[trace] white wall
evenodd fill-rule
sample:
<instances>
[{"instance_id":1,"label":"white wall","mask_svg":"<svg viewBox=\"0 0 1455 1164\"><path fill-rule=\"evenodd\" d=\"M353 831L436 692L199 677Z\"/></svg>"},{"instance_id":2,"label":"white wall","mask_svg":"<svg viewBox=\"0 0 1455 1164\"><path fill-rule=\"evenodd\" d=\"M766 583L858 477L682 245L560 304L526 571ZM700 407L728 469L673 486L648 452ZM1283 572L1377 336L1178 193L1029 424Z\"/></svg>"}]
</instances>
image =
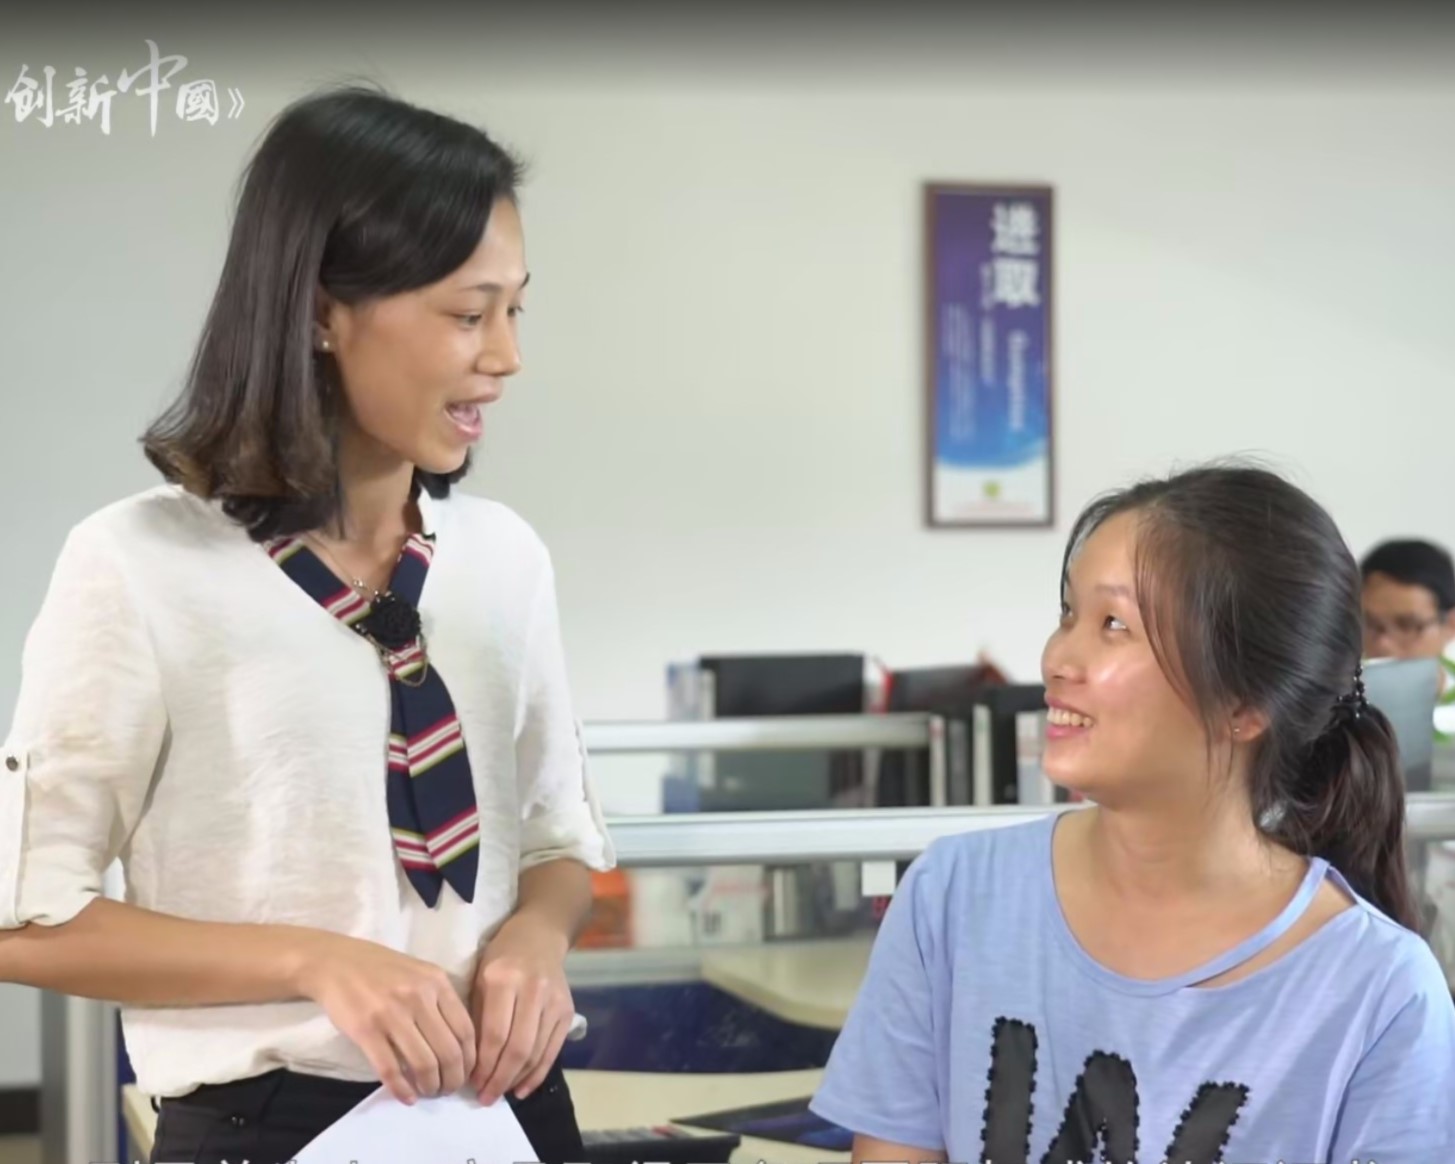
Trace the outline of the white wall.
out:
<instances>
[{"instance_id":1,"label":"white wall","mask_svg":"<svg viewBox=\"0 0 1455 1164\"><path fill-rule=\"evenodd\" d=\"M553 546L579 710L589 719L660 716L665 661L702 652L865 649L898 666L961 659L984 647L1027 676L1054 616L1060 543L1076 506L1129 476L1232 451L1264 452L1330 504L1356 549L1395 531L1455 539L1449 497L1455 268L1455 84L1434 70L1452 43L1403 24L1357 42L1343 30L1237 29L1127 41L1125 28L1050 34L921 24L838 35L769 29L674 36L592 28L568 43L529 29L470 25L460 10L448 32L396 35L372 24L269 24L269 43L151 20L82 34L36 28L0 50L0 90L26 62L104 71L137 66L144 35L193 58L187 72L244 90L244 121L184 127L164 110L153 138L141 98L117 103L109 138L93 127L19 125L0 107L0 389L7 442L0 464L0 526L12 547L0 617L0 708L13 703L19 650L66 527L96 505L154 480L132 439L177 384L216 275L236 171L268 116L311 84L349 70L379 76L409 98L479 120L529 154L534 172L524 200L533 283L526 323L527 370L492 417L482 465L471 486L516 505ZM922 528L921 181L1041 179L1058 187L1057 530L1041 533L932 532ZM36 1075L29 995L0 993L0 1082Z\"/></svg>"}]
</instances>

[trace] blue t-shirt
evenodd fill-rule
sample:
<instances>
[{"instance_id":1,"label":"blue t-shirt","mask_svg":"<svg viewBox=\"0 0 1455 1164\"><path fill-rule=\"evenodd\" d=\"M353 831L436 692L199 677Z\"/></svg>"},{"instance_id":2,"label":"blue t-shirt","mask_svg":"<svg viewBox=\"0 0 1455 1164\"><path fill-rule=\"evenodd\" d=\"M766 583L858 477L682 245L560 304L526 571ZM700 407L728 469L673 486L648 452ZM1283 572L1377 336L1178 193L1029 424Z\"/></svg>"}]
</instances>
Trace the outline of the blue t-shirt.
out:
<instances>
[{"instance_id":1,"label":"blue t-shirt","mask_svg":"<svg viewBox=\"0 0 1455 1164\"><path fill-rule=\"evenodd\" d=\"M1147 982L1118 975L1091 958L1071 934L1056 896L1050 852L1056 814L1029 824L979 831L936 841L905 875L882 924L860 994L833 1051L813 1111L849 1130L893 1143L944 1151L956 1164L1125 1164L1216 1164L1448 1164L1455 1159L1455 1008L1440 965L1424 941L1354 895L1340 874L1315 859L1294 901L1265 930L1207 965L1173 978ZM1241 980L1210 989L1193 986L1246 960L1286 931L1308 906L1326 876L1357 901L1287 953Z\"/></svg>"}]
</instances>

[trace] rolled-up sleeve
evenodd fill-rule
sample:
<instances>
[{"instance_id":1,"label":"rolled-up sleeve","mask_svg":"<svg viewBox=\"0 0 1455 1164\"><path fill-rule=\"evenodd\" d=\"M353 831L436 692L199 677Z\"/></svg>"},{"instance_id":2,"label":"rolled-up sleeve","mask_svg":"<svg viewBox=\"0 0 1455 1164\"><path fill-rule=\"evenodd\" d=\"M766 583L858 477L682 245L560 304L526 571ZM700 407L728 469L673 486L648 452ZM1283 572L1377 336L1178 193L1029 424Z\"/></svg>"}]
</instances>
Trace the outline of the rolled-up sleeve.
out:
<instances>
[{"instance_id":1,"label":"rolled-up sleeve","mask_svg":"<svg viewBox=\"0 0 1455 1164\"><path fill-rule=\"evenodd\" d=\"M14 929L30 923L57 925L70 920L103 891L103 873L121 850L139 818L163 742L167 722L153 650L108 533L87 522L71 531L59 556L39 612L24 642L19 694L11 729L0 751L0 929Z\"/></svg>"},{"instance_id":2,"label":"rolled-up sleeve","mask_svg":"<svg viewBox=\"0 0 1455 1164\"><path fill-rule=\"evenodd\" d=\"M522 811L521 870L564 857L574 859L595 870L604 871L615 867L615 853L600 806L580 728L573 712L561 635L553 571L548 557L532 603L517 717L516 754Z\"/></svg>"}]
</instances>

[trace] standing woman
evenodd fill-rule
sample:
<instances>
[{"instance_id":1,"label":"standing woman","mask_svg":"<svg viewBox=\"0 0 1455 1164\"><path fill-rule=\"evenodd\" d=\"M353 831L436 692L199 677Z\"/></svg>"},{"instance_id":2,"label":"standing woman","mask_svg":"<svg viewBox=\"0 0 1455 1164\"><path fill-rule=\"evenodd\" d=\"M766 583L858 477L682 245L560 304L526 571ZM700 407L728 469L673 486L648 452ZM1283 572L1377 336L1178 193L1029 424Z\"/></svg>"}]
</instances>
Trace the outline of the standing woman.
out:
<instances>
[{"instance_id":1,"label":"standing woman","mask_svg":"<svg viewBox=\"0 0 1455 1164\"><path fill-rule=\"evenodd\" d=\"M484 1102L509 1101L543 1162L581 1159L581 1139L557 1059L574 1013L563 960L590 906L590 872L614 863L568 696L550 557L529 526L502 505L455 493L489 406L520 366L516 324L527 274L516 194L520 166L482 131L363 87L317 93L282 112L247 168L222 276L181 399L145 434L144 449L167 483L92 514L70 532L25 650L19 703L0 769L0 979L119 1003L140 1089L160 1099L155 1161L286 1161L381 1083L405 1103L470 1086ZM119 857L127 875L125 903L102 897L102 872Z\"/></svg>"}]
</instances>

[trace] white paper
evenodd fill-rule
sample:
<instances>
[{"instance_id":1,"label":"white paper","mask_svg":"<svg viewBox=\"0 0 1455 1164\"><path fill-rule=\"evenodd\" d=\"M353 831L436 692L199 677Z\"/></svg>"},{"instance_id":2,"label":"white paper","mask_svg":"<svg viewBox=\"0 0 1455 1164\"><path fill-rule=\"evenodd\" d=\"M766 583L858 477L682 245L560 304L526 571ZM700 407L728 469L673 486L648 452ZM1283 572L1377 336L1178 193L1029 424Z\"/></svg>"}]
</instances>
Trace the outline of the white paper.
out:
<instances>
[{"instance_id":1,"label":"white paper","mask_svg":"<svg viewBox=\"0 0 1455 1164\"><path fill-rule=\"evenodd\" d=\"M894 860L861 862L861 881L862 895L866 897L893 896L897 887L897 864Z\"/></svg>"},{"instance_id":2,"label":"white paper","mask_svg":"<svg viewBox=\"0 0 1455 1164\"><path fill-rule=\"evenodd\" d=\"M406 1106L381 1087L312 1141L296 1156L296 1164L528 1164L537 1157L508 1102L503 1098L486 1108L470 1088L448 1096L420 1099Z\"/></svg>"}]
</instances>

